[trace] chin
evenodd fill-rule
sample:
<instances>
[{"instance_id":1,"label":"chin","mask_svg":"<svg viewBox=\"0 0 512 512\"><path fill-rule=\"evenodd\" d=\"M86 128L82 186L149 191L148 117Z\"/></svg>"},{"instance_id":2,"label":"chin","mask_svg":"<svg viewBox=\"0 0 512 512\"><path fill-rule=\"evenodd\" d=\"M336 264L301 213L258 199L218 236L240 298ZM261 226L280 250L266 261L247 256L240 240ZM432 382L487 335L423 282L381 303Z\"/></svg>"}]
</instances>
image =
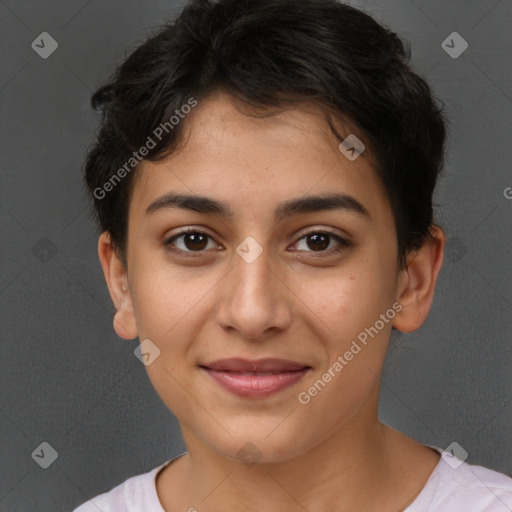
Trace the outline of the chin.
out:
<instances>
[{"instance_id":1,"label":"chin","mask_svg":"<svg viewBox=\"0 0 512 512\"><path fill-rule=\"evenodd\" d=\"M239 434L229 437L226 433L221 440L217 439L211 443L219 453L232 460L238 460L247 467L251 467L257 464L273 464L286 462L305 452L309 448L304 445L304 438L298 434L294 436L290 429L283 426L275 427L280 423L273 421L263 425L248 427L249 432L245 429L239 428Z\"/></svg>"}]
</instances>

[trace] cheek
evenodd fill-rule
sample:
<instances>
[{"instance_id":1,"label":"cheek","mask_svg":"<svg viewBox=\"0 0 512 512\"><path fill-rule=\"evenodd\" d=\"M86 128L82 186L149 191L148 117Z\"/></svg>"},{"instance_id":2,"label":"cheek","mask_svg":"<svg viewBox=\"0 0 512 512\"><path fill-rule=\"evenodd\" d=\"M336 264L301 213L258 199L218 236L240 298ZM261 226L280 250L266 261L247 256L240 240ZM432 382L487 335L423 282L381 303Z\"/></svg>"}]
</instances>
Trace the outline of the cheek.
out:
<instances>
[{"instance_id":1,"label":"cheek","mask_svg":"<svg viewBox=\"0 0 512 512\"><path fill-rule=\"evenodd\" d=\"M318 324L323 324L328 337L341 340L355 335L371 321L372 325L379 318L379 314L387 309L390 296L386 283L380 276L380 282L378 272L369 272L370 264L346 271L333 273L328 276L304 279L297 295L305 306L313 312Z\"/></svg>"},{"instance_id":2,"label":"cheek","mask_svg":"<svg viewBox=\"0 0 512 512\"><path fill-rule=\"evenodd\" d=\"M208 288L203 277L190 272L186 273L177 267L155 259L141 257L138 261L144 262L134 266L132 277L132 297L135 315L140 336L153 337L165 343L167 339L176 338L174 333L187 326L192 325L191 320Z\"/></svg>"},{"instance_id":3,"label":"cheek","mask_svg":"<svg viewBox=\"0 0 512 512\"><path fill-rule=\"evenodd\" d=\"M387 322L381 321L381 315L389 311L394 314L384 281L378 282L371 274L361 274L357 278L354 274L345 279L339 279L327 296L323 295L321 300L317 300L318 307L317 312L321 322L316 320L317 338L323 342L326 353L314 375L304 383L302 389L302 402L298 397L300 405L307 403L306 410L318 412L318 417L325 417L325 411L330 410L332 423L327 422L322 428L328 428L341 422L346 421L378 384L379 376L386 356L387 344L391 330L392 314L386 317Z\"/></svg>"},{"instance_id":4,"label":"cheek","mask_svg":"<svg viewBox=\"0 0 512 512\"><path fill-rule=\"evenodd\" d=\"M316 279L306 280L301 290L303 301L315 314L310 315L312 328L316 337L324 345L325 355L321 362L320 372L327 371L339 358L343 358L343 370L338 372L332 369L336 376L329 385L333 392L338 389L342 392L349 382L354 392L350 398L355 400L367 391L374 381L374 375L379 373L386 355L387 343L391 330L391 314L383 322L380 316L390 310L394 301L390 269L383 268L383 261L376 256L361 258L350 267L350 271L344 270L332 275L326 279Z\"/></svg>"}]
</instances>

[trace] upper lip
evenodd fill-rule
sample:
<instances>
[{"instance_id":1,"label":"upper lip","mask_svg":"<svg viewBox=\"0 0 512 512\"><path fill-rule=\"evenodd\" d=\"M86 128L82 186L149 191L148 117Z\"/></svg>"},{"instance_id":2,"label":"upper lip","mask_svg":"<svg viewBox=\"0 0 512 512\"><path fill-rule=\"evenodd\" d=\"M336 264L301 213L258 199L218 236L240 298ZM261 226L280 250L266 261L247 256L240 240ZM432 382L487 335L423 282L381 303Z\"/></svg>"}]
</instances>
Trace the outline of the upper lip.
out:
<instances>
[{"instance_id":1,"label":"upper lip","mask_svg":"<svg viewBox=\"0 0 512 512\"><path fill-rule=\"evenodd\" d=\"M251 360L240 358L229 358L227 359L222 359L202 365L201 366L214 370L219 371L248 372L269 372L294 371L309 368L309 366L295 361L273 358L267 358L256 360Z\"/></svg>"}]
</instances>

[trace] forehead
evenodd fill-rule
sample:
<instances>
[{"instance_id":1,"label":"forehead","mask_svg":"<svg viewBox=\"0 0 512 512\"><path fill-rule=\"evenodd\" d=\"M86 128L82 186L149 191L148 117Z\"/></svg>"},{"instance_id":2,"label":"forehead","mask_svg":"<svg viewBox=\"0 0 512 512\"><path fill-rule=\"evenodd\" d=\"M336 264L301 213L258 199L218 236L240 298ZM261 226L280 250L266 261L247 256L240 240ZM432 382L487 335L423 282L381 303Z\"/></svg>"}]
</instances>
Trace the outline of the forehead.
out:
<instances>
[{"instance_id":1,"label":"forehead","mask_svg":"<svg viewBox=\"0 0 512 512\"><path fill-rule=\"evenodd\" d=\"M337 192L356 196L361 203L371 203L367 209L387 209L386 193L375 170L372 155L367 149L355 160L350 160L338 149L339 141L328 125L322 111L313 105L305 104L276 113L252 109L248 112L229 95L219 92L199 102L183 121L183 140L178 150L165 159L157 162L143 161L137 170L129 213L140 217L147 206L158 197L167 193L183 193L213 197L227 204L230 210L251 213L268 209L270 205L281 203L292 197ZM356 131L350 124L335 120L338 133L345 138ZM359 131L356 137L365 140Z\"/></svg>"}]
</instances>

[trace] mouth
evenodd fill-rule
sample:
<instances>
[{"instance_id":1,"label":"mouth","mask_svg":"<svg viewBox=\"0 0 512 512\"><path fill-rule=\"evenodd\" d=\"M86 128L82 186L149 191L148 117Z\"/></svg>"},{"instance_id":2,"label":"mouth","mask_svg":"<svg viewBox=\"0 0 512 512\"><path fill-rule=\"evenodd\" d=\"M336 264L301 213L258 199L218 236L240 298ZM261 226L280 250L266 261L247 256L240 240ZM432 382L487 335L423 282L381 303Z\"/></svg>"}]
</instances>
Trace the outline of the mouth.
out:
<instances>
[{"instance_id":1,"label":"mouth","mask_svg":"<svg viewBox=\"0 0 512 512\"><path fill-rule=\"evenodd\" d=\"M307 372L311 370L311 366L292 361L271 358L256 360L249 360L238 358L224 359L198 366L205 372L218 384L224 389L236 395L251 398L260 398L269 396L290 387L298 382Z\"/></svg>"}]
</instances>

